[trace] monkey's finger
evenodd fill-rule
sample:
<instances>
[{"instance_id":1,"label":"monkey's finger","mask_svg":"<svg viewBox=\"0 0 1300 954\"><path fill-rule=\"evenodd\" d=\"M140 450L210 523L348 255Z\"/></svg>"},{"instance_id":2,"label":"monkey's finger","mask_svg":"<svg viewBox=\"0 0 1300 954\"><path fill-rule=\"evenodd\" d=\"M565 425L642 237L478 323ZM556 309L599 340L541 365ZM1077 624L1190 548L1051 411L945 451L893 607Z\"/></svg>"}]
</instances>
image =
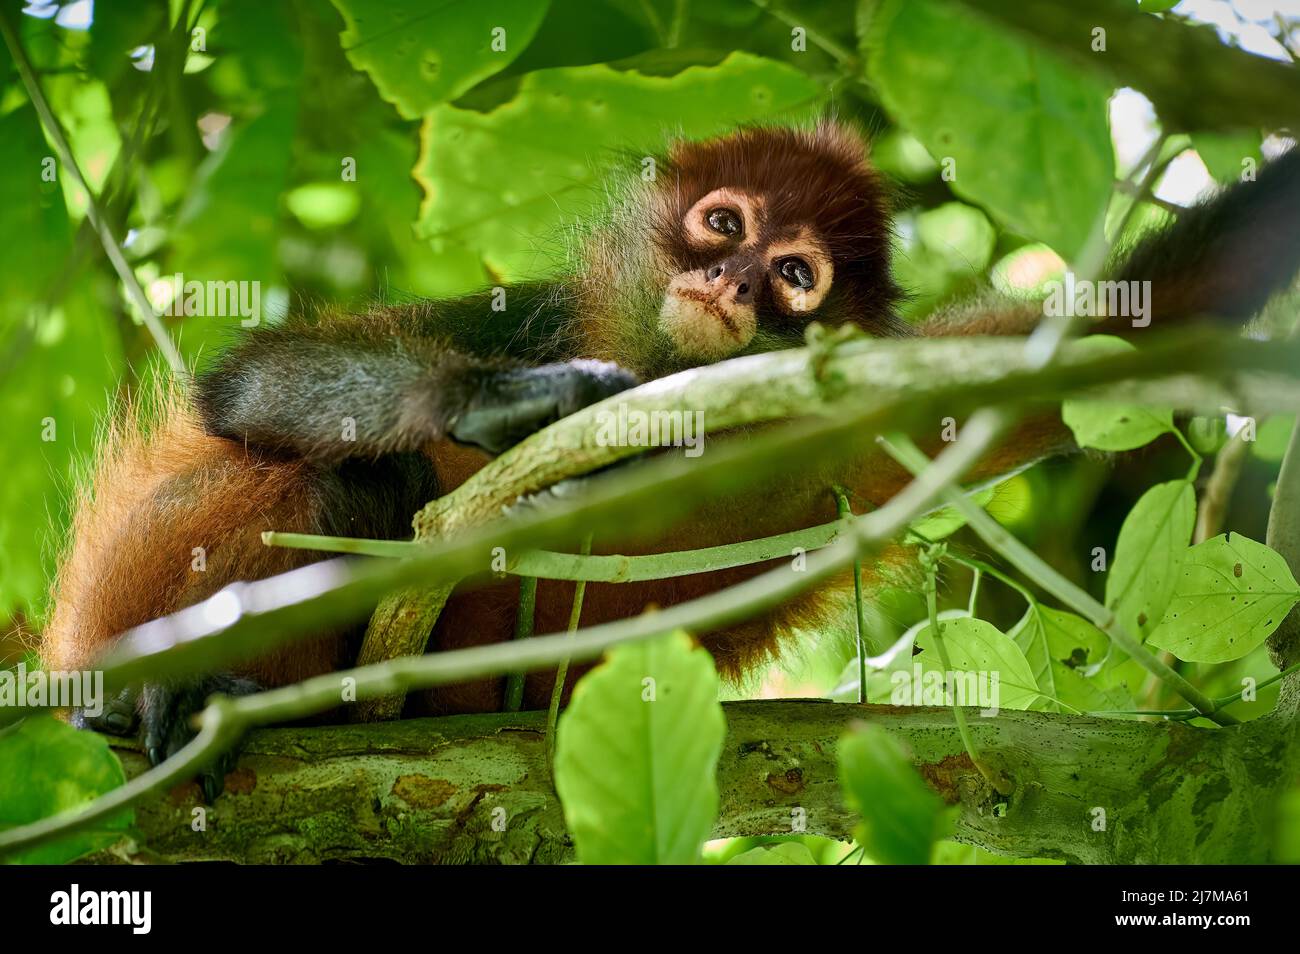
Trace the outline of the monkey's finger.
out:
<instances>
[{"instance_id":1,"label":"monkey's finger","mask_svg":"<svg viewBox=\"0 0 1300 954\"><path fill-rule=\"evenodd\" d=\"M110 699L106 700L100 713L96 715L89 715L82 709L75 709L70 720L74 726L119 736L129 736L137 730L139 719L136 709L137 695L134 687L128 687Z\"/></svg>"}]
</instances>

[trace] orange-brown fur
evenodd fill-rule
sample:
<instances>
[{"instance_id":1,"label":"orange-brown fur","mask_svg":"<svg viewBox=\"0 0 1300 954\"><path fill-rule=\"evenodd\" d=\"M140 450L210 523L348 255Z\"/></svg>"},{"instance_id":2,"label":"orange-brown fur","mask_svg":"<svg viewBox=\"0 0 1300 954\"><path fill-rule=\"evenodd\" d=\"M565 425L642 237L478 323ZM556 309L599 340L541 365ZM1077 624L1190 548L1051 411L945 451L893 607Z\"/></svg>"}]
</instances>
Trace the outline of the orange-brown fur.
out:
<instances>
[{"instance_id":1,"label":"orange-brown fur","mask_svg":"<svg viewBox=\"0 0 1300 954\"><path fill-rule=\"evenodd\" d=\"M312 531L325 515L315 479L340 451L336 444L308 445L318 456L268 453L203 431L184 402L170 398L157 428L144 429L133 416L113 428L92 486L77 511L72 549L58 577L54 615L45 631L44 654L50 667L83 668L124 630L202 599L227 583L270 576L313 559L309 553L264 547L259 536L264 529ZM647 326L634 324L642 301L622 294L663 288L673 271L708 265L700 250L678 241L683 211L714 188L733 187L764 197L764 215L782 217L783 229L809 224L836 259L834 294L843 307L808 316L831 323L855 321L875 333L902 333L891 307L898 294L888 271L888 217L882 184L867 164L864 145L844 128L825 123L813 131L749 130L706 143L674 147L649 195L649 225L595 234L587 246L583 272L554 298L577 303L577 315L547 343L546 362L581 357L614 360L649 379L684 365L658 341L650 354ZM1143 240L1121 275L1152 280L1169 294L1155 296L1159 320L1182 320L1204 309L1232 318L1248 317L1297 268L1293 226L1300 212L1295 153L1262 174L1259 186L1241 184L1222 202L1188 211L1173 232ZM844 468L823 468L708 507L640 552L688 549L735 542L829 522L837 515L829 487L845 485L862 505L879 506L909 479L895 463L866 448L861 458ZM846 576L756 619L700 636L726 675L740 676L779 651L783 635L795 628L851 625L843 610ZM581 623L603 623L701 596L768 569L757 566L655 582L588 586ZM444 650L509 638L514 626L515 583L509 582L453 594L432 636L431 648ZM1025 334L1039 321L1040 305L991 298L976 301L925 322L917 331L927 335ZM249 663L243 671L267 685L283 684L351 662L348 633L337 633ZM991 476L1072 446L1057 413L1042 413L1026 421L979 464L971 478ZM397 334L436 357L442 351L418 337L420 321L437 306L391 309L391 322L352 332L320 330L318 344L333 345L332 333L377 350ZM420 703L427 712L484 711L500 706L502 679L425 693ZM444 492L459 486L487 457L441 441L425 448ZM557 631L567 625L573 584L544 581L539 586L537 631ZM883 552L868 575L871 586L906 572L912 558L903 547ZM540 706L551 689L549 673L529 676L526 703ZM802 330L788 314L765 346L796 343ZM207 571L190 570L193 547L206 549ZM272 332L278 348L293 345L293 328ZM641 286L622 284L637 267L651 277ZM921 445L932 454L941 447L937 433ZM422 421L403 417L408 432Z\"/></svg>"}]
</instances>

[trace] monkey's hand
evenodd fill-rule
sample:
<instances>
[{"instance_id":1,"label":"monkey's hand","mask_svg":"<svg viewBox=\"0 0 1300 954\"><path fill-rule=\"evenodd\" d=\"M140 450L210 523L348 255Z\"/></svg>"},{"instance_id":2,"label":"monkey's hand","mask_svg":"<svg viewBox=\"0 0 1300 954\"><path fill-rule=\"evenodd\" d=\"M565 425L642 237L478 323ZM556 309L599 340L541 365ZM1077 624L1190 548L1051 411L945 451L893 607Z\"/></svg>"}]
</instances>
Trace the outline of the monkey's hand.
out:
<instances>
[{"instance_id":1,"label":"monkey's hand","mask_svg":"<svg viewBox=\"0 0 1300 954\"><path fill-rule=\"evenodd\" d=\"M219 693L230 696L248 695L260 691L261 687L254 681L228 674L209 674L196 680L175 684L148 683L141 689L139 706L141 738L150 764L156 766L174 755L194 738L196 731L191 722L193 716L202 711L211 695ZM238 746L231 746L200 771L197 779L207 802L211 804L223 790L225 774L233 768L238 756Z\"/></svg>"},{"instance_id":2,"label":"monkey's hand","mask_svg":"<svg viewBox=\"0 0 1300 954\"><path fill-rule=\"evenodd\" d=\"M478 446L494 454L500 453L536 431L589 405L639 384L634 374L612 363L592 360L575 360L571 362L493 372L485 377L467 402L466 407L451 423L448 433L457 442Z\"/></svg>"}]
</instances>

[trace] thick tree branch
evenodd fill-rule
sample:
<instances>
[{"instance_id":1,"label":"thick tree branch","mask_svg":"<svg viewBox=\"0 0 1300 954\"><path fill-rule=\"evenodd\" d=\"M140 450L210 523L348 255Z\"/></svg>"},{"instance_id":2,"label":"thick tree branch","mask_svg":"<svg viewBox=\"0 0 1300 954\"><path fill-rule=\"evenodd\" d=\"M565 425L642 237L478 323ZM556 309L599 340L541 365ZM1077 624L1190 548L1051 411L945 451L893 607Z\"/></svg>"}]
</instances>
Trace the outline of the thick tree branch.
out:
<instances>
[{"instance_id":1,"label":"thick tree branch","mask_svg":"<svg viewBox=\"0 0 1300 954\"><path fill-rule=\"evenodd\" d=\"M999 852L1091 863L1202 863L1266 861L1271 830L1258 808L1262 789L1280 784L1271 738L1254 724L1235 730L1203 730L1180 725L1009 711L990 719L967 710L980 755L994 763L1016 786L1008 799L994 793L966 757L948 708L907 708L784 700L725 704L728 732L719 767L721 811L714 837L792 833L795 808L804 810L808 832L847 839L854 821L842 805L835 758L838 740L853 719L884 726L908 743L928 784L961 810L957 838ZM192 810L202 804L198 786L188 782L139 806L136 821L150 852L168 860L279 862L353 861L550 863L573 857L545 759L544 712L413 720L361 726L262 730L251 734L224 793L209 810L207 831L192 831ZM130 775L143 770L144 757L132 746L114 741Z\"/></svg>"}]
</instances>

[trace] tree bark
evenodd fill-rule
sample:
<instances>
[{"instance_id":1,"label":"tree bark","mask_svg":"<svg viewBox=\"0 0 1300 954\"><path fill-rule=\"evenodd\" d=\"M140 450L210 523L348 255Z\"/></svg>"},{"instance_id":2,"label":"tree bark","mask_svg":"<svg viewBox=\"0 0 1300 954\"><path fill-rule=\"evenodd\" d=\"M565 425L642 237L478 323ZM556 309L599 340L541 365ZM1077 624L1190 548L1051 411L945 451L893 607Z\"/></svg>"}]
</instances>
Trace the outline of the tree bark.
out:
<instances>
[{"instance_id":1,"label":"tree bark","mask_svg":"<svg viewBox=\"0 0 1300 954\"><path fill-rule=\"evenodd\" d=\"M835 753L838 739L855 719L882 725L907 742L925 779L947 802L961 806L956 838L999 853L1089 863L1246 863L1268 861L1274 796L1294 778L1297 756L1293 730L1284 719L1267 718L1233 729L1204 729L1178 724L1005 711L991 719L967 712L978 749L1015 787L1009 799L996 795L963 751L950 710L786 700L726 703L728 734L719 766L721 809L714 837L792 833L801 817L808 833L847 839L855 822L841 800ZM361 725L259 730L250 735L222 796L206 812L206 831L193 831L195 809L204 806L197 786L190 782L137 807L136 823L152 856L166 860L301 863L386 860L408 863L560 863L574 858L545 759L544 712L447 717ZM144 770L146 761L132 743L113 741L130 775Z\"/></svg>"}]
</instances>

